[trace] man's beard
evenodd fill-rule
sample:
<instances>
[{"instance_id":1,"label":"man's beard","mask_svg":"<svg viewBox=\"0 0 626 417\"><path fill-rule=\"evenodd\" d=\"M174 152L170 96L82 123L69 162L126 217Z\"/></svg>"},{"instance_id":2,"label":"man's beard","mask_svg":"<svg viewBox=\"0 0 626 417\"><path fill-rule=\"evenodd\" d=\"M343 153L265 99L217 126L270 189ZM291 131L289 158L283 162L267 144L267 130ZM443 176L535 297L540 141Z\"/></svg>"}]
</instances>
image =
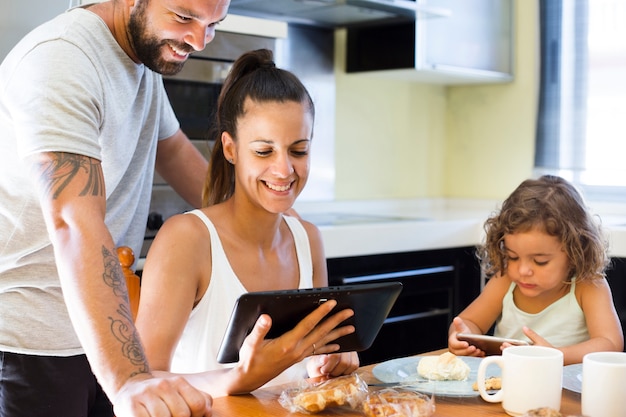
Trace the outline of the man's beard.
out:
<instances>
[{"instance_id":1,"label":"man's beard","mask_svg":"<svg viewBox=\"0 0 626 417\"><path fill-rule=\"evenodd\" d=\"M163 58L161 52L163 47L170 48L169 44L173 45L180 51L186 51L191 52L190 47L171 40L162 40L151 34L147 27L148 23L146 16L147 1L143 1L131 15L129 22L129 33L134 51L138 59L147 67L153 71L165 75L173 75L178 73L183 67L185 61L168 61Z\"/></svg>"}]
</instances>

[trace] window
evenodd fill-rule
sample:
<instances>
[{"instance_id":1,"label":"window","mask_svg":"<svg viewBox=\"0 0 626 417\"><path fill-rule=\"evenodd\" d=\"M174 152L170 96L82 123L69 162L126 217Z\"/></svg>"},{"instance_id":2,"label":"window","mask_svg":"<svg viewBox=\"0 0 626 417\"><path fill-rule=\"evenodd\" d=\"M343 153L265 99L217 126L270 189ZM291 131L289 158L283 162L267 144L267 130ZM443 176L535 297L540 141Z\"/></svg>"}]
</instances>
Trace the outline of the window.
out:
<instances>
[{"instance_id":1,"label":"window","mask_svg":"<svg viewBox=\"0 0 626 417\"><path fill-rule=\"evenodd\" d=\"M535 167L537 174L551 173L563 176L578 185L589 198L626 201L626 41L626 2L622 0L540 0L541 54L541 74Z\"/></svg>"}]
</instances>

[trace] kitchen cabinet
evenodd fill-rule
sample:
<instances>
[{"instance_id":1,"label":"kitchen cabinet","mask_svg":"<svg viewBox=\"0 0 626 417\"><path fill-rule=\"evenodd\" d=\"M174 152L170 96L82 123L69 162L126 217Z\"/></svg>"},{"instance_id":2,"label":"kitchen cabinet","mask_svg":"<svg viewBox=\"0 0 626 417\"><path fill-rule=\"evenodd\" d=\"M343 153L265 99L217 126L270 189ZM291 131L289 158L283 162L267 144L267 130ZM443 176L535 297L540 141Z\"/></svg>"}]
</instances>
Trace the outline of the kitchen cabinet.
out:
<instances>
[{"instance_id":1,"label":"kitchen cabinet","mask_svg":"<svg viewBox=\"0 0 626 417\"><path fill-rule=\"evenodd\" d=\"M611 288L613 299L623 330L625 341L626 339L626 258L621 258L613 257L611 267L607 272L607 279Z\"/></svg>"},{"instance_id":2,"label":"kitchen cabinet","mask_svg":"<svg viewBox=\"0 0 626 417\"><path fill-rule=\"evenodd\" d=\"M428 0L419 3L435 8L450 11L447 16L415 20L407 23L351 28L347 28L347 43L346 70L350 73L367 72L404 79L434 83L452 84L494 83L508 82L513 79L513 0Z\"/></svg>"},{"instance_id":3,"label":"kitchen cabinet","mask_svg":"<svg viewBox=\"0 0 626 417\"><path fill-rule=\"evenodd\" d=\"M480 293L480 270L473 247L457 248L360 256L327 259L329 285L337 285L393 281L403 282L403 289L373 344L369 349L359 354L362 364L369 364L394 358L417 354L447 346L448 327L453 317L472 301Z\"/></svg>"},{"instance_id":4,"label":"kitchen cabinet","mask_svg":"<svg viewBox=\"0 0 626 417\"><path fill-rule=\"evenodd\" d=\"M429 16L441 14L438 10L422 5L420 0L410 0L290 0L231 0L229 12L250 16L282 20L293 24L331 28L358 26L414 20L423 16Z\"/></svg>"}]
</instances>

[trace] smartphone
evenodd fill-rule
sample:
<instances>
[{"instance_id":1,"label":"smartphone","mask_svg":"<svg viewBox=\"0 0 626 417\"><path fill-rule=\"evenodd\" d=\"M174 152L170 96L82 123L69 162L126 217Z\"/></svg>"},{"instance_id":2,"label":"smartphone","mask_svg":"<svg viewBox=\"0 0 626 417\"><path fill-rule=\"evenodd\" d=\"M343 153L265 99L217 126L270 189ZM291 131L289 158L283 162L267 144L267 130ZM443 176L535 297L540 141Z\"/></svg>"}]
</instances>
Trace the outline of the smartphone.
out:
<instances>
[{"instance_id":1,"label":"smartphone","mask_svg":"<svg viewBox=\"0 0 626 417\"><path fill-rule=\"evenodd\" d=\"M527 341L516 339L503 338L487 335L461 333L457 333L457 340L467 341L471 345L475 346L483 351L488 355L500 355L501 353L500 347L504 342L509 343L512 345L530 345Z\"/></svg>"}]
</instances>

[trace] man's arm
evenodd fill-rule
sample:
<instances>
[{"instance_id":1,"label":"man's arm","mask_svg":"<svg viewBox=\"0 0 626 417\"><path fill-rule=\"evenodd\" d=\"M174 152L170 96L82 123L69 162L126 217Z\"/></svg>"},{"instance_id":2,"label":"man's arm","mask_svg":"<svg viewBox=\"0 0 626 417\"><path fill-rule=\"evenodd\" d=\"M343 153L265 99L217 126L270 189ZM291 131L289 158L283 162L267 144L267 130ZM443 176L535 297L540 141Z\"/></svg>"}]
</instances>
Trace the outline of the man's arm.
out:
<instances>
[{"instance_id":1,"label":"man's arm","mask_svg":"<svg viewBox=\"0 0 626 417\"><path fill-rule=\"evenodd\" d=\"M197 208L201 206L202 191L208 167L208 162L190 141L184 133L179 129L173 136L167 139L159 141L157 150L156 167L157 172L170 184L175 191L185 199L188 203Z\"/></svg>"},{"instance_id":2,"label":"man's arm","mask_svg":"<svg viewBox=\"0 0 626 417\"><path fill-rule=\"evenodd\" d=\"M152 379L146 358L131 316L125 281L112 238L104 222L106 207L104 180L100 162L88 157L74 154L49 152L35 155L29 160L37 186L44 216L54 251L61 284L66 304L74 327L92 368L103 388L116 407L117 415L134 416L140 410L162 409L174 399L176 406L169 409L187 412L196 407L191 415L202 416L206 415L211 400L189 387L179 379L172 380L170 384L158 384ZM176 388L184 384L185 390Z\"/></svg>"},{"instance_id":3,"label":"man's arm","mask_svg":"<svg viewBox=\"0 0 626 417\"><path fill-rule=\"evenodd\" d=\"M93 368L101 371L102 383L108 393L117 392L128 377L141 373L148 373L149 369L131 319L124 277L116 254L114 242L104 222L106 208L104 182L100 162L84 156L66 153L41 153L33 159L34 173L38 179L40 199L49 234L53 245L60 279L66 303L78 336L89 357Z\"/></svg>"}]
</instances>

